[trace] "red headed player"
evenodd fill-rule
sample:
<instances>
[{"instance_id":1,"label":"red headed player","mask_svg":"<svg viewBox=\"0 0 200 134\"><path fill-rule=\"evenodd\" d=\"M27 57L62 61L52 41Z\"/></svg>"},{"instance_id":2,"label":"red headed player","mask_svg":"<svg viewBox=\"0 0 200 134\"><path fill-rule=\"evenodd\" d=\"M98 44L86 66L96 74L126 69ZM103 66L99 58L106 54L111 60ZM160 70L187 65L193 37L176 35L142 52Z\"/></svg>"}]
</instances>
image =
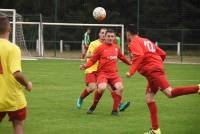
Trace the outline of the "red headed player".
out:
<instances>
[{"instance_id":1,"label":"red headed player","mask_svg":"<svg viewBox=\"0 0 200 134\"><path fill-rule=\"evenodd\" d=\"M133 76L136 71L137 71L147 79L148 83L146 91L146 102L148 106L150 112L151 122L152 128L146 133L144 134L161 134L159 127L157 111L157 107L155 101L155 96L158 90L162 91L164 94L170 98L172 98L183 95L190 94L198 93L200 87L198 86L192 86L180 87L172 88L166 78L165 73L163 67L163 61L164 61L166 57L166 53L161 49L149 40L141 37L136 34L134 26L129 26L128 25L126 34L129 44L129 51L132 58L132 64L129 72L126 73L127 77L129 77Z\"/></svg>"},{"instance_id":2,"label":"red headed player","mask_svg":"<svg viewBox=\"0 0 200 134\"><path fill-rule=\"evenodd\" d=\"M88 112L89 114L93 112L95 109L103 93L107 87L107 85L108 83L116 89L112 92L112 96L114 101L112 112L112 115L118 115L118 107L120 103L123 90L123 86L122 81L118 74L117 65L117 60L118 58L128 65L130 65L130 63L122 53L117 45L113 43L115 38L115 34L113 30L112 29L108 29L106 32L105 38L105 42L100 45L97 49L93 56L91 58L86 64L81 66L82 71L83 70L91 66L98 61L99 61L99 64L97 70L97 80L98 88L96 92L95 93L94 102L93 100L93 105L89 108Z\"/></svg>"}]
</instances>

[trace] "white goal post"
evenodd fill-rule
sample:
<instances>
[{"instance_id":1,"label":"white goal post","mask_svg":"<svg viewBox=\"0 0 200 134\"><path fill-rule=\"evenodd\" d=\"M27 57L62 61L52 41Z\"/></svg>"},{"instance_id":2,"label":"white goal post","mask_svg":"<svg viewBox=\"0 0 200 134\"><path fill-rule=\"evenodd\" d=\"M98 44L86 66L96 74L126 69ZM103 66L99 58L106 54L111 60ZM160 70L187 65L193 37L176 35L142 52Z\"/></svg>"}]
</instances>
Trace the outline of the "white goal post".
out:
<instances>
[{"instance_id":1,"label":"white goal post","mask_svg":"<svg viewBox=\"0 0 200 134\"><path fill-rule=\"evenodd\" d=\"M22 52L22 55L26 57L31 57L31 55L27 48L24 35L23 28L22 24L18 24L15 22L19 21L23 21L23 17L19 14L17 13L15 9L0 9L0 14L1 16L5 16L8 17L9 21L10 21L12 33L11 31L10 35L9 39L10 39L12 43L17 45L21 48Z\"/></svg>"},{"instance_id":2,"label":"white goal post","mask_svg":"<svg viewBox=\"0 0 200 134\"><path fill-rule=\"evenodd\" d=\"M94 28L94 31L102 27L108 27L112 28L117 29L117 31L121 33L121 50L124 55L125 48L124 50L124 25L122 24L95 24L73 23L58 23L44 22L42 21L42 17L40 15L40 21L38 22L25 22L23 21L23 17L19 14L17 13L15 9L0 9L0 15L6 16L9 18L11 25L12 29L12 33L11 34L10 39L13 43L18 45L23 51L22 56L25 57L39 56L40 57L47 57L52 56L52 52L53 50L56 52L58 48L52 49L52 42L57 47L61 46L60 47L60 53L62 53L64 47L66 52L69 46L69 50L75 50L70 48L70 47L78 46L80 36L84 33L80 32L78 34L80 33L80 35L77 35L77 32L76 33L75 37L78 36L78 40L71 40L68 38L64 39L66 38L62 35L65 34L69 34L70 35L72 33L68 33L69 29L73 28L79 31L79 26L81 31L83 31L84 27L89 27ZM65 30L61 32L62 37L59 37L62 39L54 40L49 40L49 34L47 38L48 31L50 31L55 28L55 29L61 27ZM62 56L66 56L68 54L64 53L63 52ZM93 36L97 36L96 33L91 35ZM50 35L51 36L54 31L52 31ZM43 28L44 26L45 30L43 32ZM59 41L59 45L57 44ZM53 39L52 36L51 39ZM58 35L60 34L59 32ZM55 55L56 58L56 53ZM77 47L76 48L77 51Z\"/></svg>"},{"instance_id":3,"label":"white goal post","mask_svg":"<svg viewBox=\"0 0 200 134\"><path fill-rule=\"evenodd\" d=\"M124 50L124 25L122 24L93 24L77 23L58 23L44 22L40 23L42 22L15 22L16 24L31 25L38 25L39 28L38 31L39 29L38 33L41 33L38 35L39 37L38 36L39 40L42 35L41 34L43 34L42 31L41 25L46 26L44 25L49 26L74 26L89 27L120 27L121 29L121 50L124 55L125 48ZM39 48L41 48L41 41L39 41ZM41 53L43 53L42 51Z\"/></svg>"},{"instance_id":4,"label":"white goal post","mask_svg":"<svg viewBox=\"0 0 200 134\"><path fill-rule=\"evenodd\" d=\"M16 37L15 39L16 31L16 10L14 9L0 9L0 11L5 12L12 12L13 16L12 14L12 26L13 24L12 33L12 43L14 43L15 45L16 41Z\"/></svg>"}]
</instances>

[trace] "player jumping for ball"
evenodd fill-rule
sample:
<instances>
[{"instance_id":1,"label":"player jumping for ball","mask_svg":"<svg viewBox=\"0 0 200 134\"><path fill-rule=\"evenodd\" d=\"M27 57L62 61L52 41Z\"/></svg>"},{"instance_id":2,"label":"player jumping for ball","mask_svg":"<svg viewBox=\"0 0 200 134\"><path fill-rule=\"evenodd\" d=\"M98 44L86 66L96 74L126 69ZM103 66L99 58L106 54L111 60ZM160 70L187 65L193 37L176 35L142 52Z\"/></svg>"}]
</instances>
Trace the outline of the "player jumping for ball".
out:
<instances>
[{"instance_id":1,"label":"player jumping for ball","mask_svg":"<svg viewBox=\"0 0 200 134\"><path fill-rule=\"evenodd\" d=\"M148 106L150 114L151 120L151 129L147 132L144 134L161 134L160 127L159 129L158 114L157 107L155 101L155 96L158 90L162 91L167 97L172 98L183 95L192 94L194 94L200 92L200 87L198 86L188 86L178 87L172 88L169 83L166 77L163 67L163 61L164 61L166 57L166 53L161 49L149 40L150 39L143 38L137 35L135 28L133 25L128 25L127 28L126 36L129 43L129 52L132 58L132 64L129 72L126 73L126 76L129 77L133 76L136 71L137 71L147 79L148 83L146 91L146 102Z\"/></svg>"}]
</instances>

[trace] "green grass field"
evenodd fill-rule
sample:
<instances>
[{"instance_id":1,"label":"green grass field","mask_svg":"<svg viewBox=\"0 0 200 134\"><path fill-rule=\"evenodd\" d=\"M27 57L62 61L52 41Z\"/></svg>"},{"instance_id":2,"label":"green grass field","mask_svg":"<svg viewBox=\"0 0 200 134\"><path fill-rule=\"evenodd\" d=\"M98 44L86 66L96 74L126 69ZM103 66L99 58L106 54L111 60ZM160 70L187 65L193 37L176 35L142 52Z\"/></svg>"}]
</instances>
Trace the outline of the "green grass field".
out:
<instances>
[{"instance_id":1,"label":"green grass field","mask_svg":"<svg viewBox=\"0 0 200 134\"><path fill-rule=\"evenodd\" d=\"M141 134L150 128L150 122L148 110L145 101L145 91L146 83L145 79L137 74L133 78L128 79L123 76L128 69L128 67L120 62L119 67L120 73L124 82L125 92L125 100L130 100L131 104L129 108L118 117L113 117L110 115L112 104L112 99L109 91L106 91L94 114L90 115L85 114L92 101L93 95L89 96L86 100L81 110L76 109L76 101L80 93L83 89L85 85L83 81L84 75L79 69L80 61L48 60L39 60L37 61L23 61L23 66L24 72L33 83L34 87L31 93L26 92L29 112L28 113L28 117L25 124L25 133L28 134L112 134ZM162 134L200 134L200 95L192 95L180 97L171 100L166 97L160 92L158 92L156 100L158 105L160 123ZM200 83L200 65L186 65L166 64L165 68L169 80L172 86L189 85L195 85ZM12 134L12 127L7 118L6 117L0 125L0 134Z\"/></svg>"}]
</instances>

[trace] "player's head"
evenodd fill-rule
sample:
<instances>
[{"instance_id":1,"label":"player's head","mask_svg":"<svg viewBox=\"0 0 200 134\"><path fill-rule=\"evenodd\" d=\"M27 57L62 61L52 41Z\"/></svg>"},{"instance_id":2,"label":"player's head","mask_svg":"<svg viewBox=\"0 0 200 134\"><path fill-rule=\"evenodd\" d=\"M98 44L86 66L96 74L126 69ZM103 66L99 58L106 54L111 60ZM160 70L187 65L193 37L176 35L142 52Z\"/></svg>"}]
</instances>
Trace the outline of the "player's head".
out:
<instances>
[{"instance_id":1,"label":"player's head","mask_svg":"<svg viewBox=\"0 0 200 134\"><path fill-rule=\"evenodd\" d=\"M104 41L105 39L105 34L107 30L106 28L100 28L99 33L99 37L100 41Z\"/></svg>"},{"instance_id":2,"label":"player's head","mask_svg":"<svg viewBox=\"0 0 200 134\"><path fill-rule=\"evenodd\" d=\"M105 42L108 44L112 44L114 42L115 38L116 38L115 33L113 29L107 29L105 36Z\"/></svg>"},{"instance_id":3,"label":"player's head","mask_svg":"<svg viewBox=\"0 0 200 134\"><path fill-rule=\"evenodd\" d=\"M3 36L8 38L10 31L11 27L10 29L10 23L8 17L4 16L0 16L0 36Z\"/></svg>"},{"instance_id":4,"label":"player's head","mask_svg":"<svg viewBox=\"0 0 200 134\"><path fill-rule=\"evenodd\" d=\"M89 28L88 27L86 32L89 34L91 33L91 29Z\"/></svg>"},{"instance_id":5,"label":"player's head","mask_svg":"<svg viewBox=\"0 0 200 134\"><path fill-rule=\"evenodd\" d=\"M132 36L139 34L137 33L137 29L136 26L133 24L129 24L127 25L126 26L126 36L127 42L130 42L132 37L134 37Z\"/></svg>"}]
</instances>

